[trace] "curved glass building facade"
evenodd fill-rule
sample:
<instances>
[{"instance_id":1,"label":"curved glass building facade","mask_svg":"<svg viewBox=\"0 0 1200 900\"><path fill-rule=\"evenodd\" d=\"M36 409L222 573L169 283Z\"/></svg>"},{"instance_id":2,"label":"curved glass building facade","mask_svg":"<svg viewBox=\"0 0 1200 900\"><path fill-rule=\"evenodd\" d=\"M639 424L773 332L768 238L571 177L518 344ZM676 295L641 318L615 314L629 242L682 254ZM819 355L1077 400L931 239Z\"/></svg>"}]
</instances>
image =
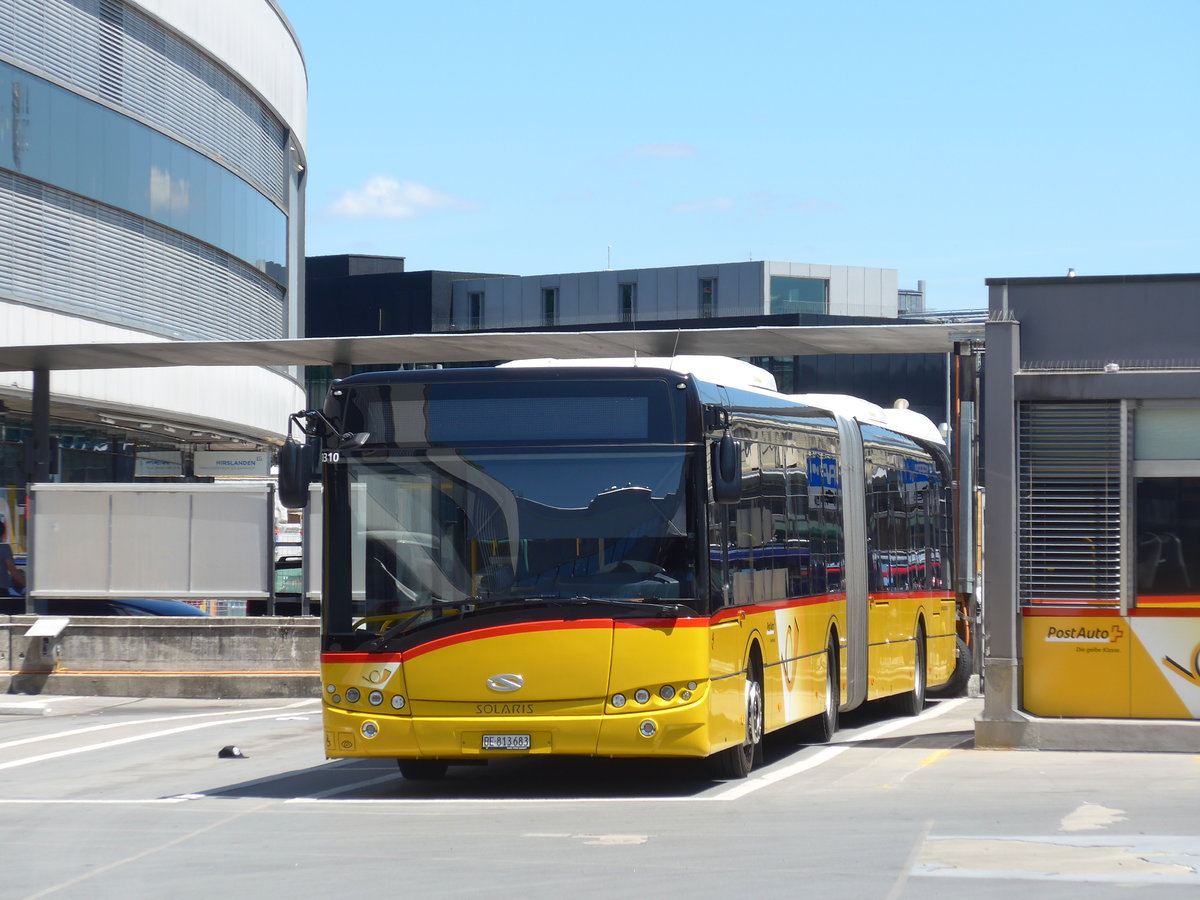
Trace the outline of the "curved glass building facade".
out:
<instances>
[{"instance_id":1,"label":"curved glass building facade","mask_svg":"<svg viewBox=\"0 0 1200 900\"><path fill-rule=\"evenodd\" d=\"M275 0L7 0L0 21L0 330L0 345L148 340L269 339L302 334L303 218L307 79L299 43ZM52 373L51 430L57 441L53 469L61 480L128 480L139 477L138 457L179 451L183 478L196 449L264 449L281 438L288 414L305 402L295 372L248 368ZM0 377L0 478L8 490L0 511L10 521L21 512L32 378Z\"/></svg>"}]
</instances>

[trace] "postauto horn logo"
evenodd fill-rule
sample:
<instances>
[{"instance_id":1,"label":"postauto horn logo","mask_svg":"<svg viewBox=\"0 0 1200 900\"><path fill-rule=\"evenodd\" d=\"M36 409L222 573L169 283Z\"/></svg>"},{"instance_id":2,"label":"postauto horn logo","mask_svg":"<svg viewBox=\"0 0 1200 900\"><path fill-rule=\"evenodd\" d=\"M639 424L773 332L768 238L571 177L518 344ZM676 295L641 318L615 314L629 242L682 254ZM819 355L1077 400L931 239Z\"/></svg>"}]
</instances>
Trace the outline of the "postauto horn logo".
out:
<instances>
[{"instance_id":1,"label":"postauto horn logo","mask_svg":"<svg viewBox=\"0 0 1200 900\"><path fill-rule=\"evenodd\" d=\"M1050 642L1103 643L1117 643L1124 635L1124 630L1118 623L1111 626L1085 626L1065 627L1052 625L1048 627L1045 641Z\"/></svg>"}]
</instances>

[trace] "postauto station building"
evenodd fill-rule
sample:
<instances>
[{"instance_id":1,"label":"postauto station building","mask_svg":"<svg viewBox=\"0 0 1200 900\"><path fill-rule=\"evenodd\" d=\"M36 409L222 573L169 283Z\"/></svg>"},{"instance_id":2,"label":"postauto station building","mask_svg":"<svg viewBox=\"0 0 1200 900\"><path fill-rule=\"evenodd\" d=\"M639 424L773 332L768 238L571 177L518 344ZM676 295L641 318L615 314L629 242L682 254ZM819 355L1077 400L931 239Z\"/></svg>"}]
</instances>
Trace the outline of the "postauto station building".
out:
<instances>
[{"instance_id":1,"label":"postauto station building","mask_svg":"<svg viewBox=\"0 0 1200 900\"><path fill-rule=\"evenodd\" d=\"M976 734L979 746L1095 749L1200 750L1200 512L1200 275L990 279L982 432L987 500L985 519L985 703Z\"/></svg>"}]
</instances>

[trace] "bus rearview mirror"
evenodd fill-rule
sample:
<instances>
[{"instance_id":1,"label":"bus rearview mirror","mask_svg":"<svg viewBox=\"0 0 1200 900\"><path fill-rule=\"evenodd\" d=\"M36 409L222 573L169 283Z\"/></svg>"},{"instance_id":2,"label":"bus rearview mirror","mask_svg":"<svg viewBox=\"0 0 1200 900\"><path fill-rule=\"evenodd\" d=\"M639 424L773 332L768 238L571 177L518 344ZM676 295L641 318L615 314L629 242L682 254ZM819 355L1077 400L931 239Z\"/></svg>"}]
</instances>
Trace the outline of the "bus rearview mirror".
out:
<instances>
[{"instance_id":1,"label":"bus rearview mirror","mask_svg":"<svg viewBox=\"0 0 1200 900\"><path fill-rule=\"evenodd\" d=\"M714 498L718 503L733 504L740 501L742 490L741 453L740 443L726 434L712 446L712 485Z\"/></svg>"},{"instance_id":2,"label":"bus rearview mirror","mask_svg":"<svg viewBox=\"0 0 1200 900\"><path fill-rule=\"evenodd\" d=\"M289 438L279 450L278 481L278 495L281 505L289 509L302 509L307 505L312 468L312 448L308 445L297 442Z\"/></svg>"}]
</instances>

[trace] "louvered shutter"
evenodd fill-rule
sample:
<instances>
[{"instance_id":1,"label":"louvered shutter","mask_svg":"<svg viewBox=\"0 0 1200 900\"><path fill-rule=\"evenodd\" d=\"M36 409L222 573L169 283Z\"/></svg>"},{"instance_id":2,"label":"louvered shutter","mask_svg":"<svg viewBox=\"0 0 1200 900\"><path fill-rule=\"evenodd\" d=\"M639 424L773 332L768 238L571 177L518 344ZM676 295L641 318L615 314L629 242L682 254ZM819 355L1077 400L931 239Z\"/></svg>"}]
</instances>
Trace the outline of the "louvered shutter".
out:
<instances>
[{"instance_id":1,"label":"louvered shutter","mask_svg":"<svg viewBox=\"0 0 1200 900\"><path fill-rule=\"evenodd\" d=\"M1120 601L1122 476L1121 457L1121 407L1119 403L1087 403L1073 404L1023 403L1019 405L1018 438L1019 497L1018 506L1018 592L1021 603L1118 605Z\"/></svg>"}]
</instances>

